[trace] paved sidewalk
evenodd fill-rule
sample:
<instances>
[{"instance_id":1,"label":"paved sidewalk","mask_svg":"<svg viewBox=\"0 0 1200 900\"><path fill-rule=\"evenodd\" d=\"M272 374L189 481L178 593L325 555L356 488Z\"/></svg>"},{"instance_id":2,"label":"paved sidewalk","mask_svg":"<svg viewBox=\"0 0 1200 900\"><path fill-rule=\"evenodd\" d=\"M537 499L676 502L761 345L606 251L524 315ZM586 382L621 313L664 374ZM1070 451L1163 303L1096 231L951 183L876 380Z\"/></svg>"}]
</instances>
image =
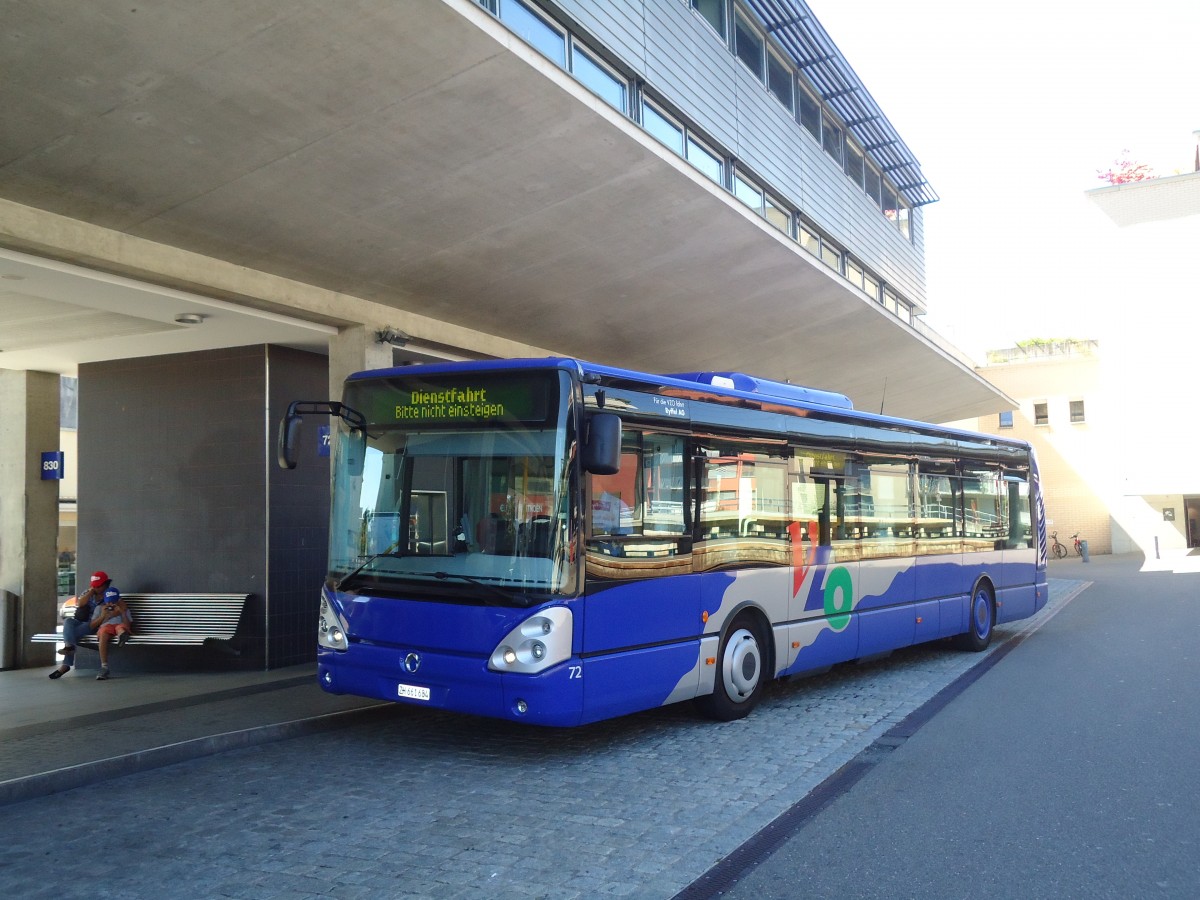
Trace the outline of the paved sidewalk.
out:
<instances>
[{"instance_id":1,"label":"paved sidewalk","mask_svg":"<svg viewBox=\"0 0 1200 900\"><path fill-rule=\"evenodd\" d=\"M94 670L77 670L56 681L46 677L52 666L0 672L0 805L62 791L105 779L247 745L336 727L348 716L368 714L371 708L388 705L376 701L326 694L316 683L314 663L266 672L212 672L115 676L106 682L96 682Z\"/></svg>"}]
</instances>

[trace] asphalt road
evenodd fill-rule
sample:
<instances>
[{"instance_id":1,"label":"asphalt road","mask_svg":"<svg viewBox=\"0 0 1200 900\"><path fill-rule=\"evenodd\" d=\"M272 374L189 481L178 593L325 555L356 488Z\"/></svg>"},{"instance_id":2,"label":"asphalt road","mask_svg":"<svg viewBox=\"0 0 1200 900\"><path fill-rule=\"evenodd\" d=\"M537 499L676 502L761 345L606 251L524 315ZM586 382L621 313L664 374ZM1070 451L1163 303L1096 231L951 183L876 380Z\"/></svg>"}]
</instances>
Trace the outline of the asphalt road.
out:
<instances>
[{"instance_id":1,"label":"asphalt road","mask_svg":"<svg viewBox=\"0 0 1200 900\"><path fill-rule=\"evenodd\" d=\"M860 780L810 819L778 850L718 896L762 900L773 898L1200 898L1200 651L1200 574L1108 572L1102 561L1094 584L1017 647L899 747L884 756Z\"/></svg>"}]
</instances>

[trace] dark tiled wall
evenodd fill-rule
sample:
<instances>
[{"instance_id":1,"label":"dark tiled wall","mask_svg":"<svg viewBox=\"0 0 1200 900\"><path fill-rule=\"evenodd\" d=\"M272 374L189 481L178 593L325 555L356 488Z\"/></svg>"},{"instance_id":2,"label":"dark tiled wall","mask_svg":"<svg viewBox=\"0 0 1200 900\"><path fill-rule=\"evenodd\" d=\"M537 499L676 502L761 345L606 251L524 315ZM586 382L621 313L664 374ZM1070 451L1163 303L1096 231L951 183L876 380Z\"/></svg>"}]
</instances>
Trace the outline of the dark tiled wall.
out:
<instances>
[{"instance_id":1,"label":"dark tiled wall","mask_svg":"<svg viewBox=\"0 0 1200 900\"><path fill-rule=\"evenodd\" d=\"M249 668L276 667L313 658L316 595L325 563L324 537L328 510L328 467L315 459L296 484L273 490L275 426L289 399L327 393L325 357L280 348L256 346L82 365L80 369L79 434L79 555L81 570L107 569L122 590L173 592L238 592L252 595L239 629L240 655L235 664ZM308 560L298 571L288 568L300 559ZM307 641L302 639L302 620L307 618ZM298 588L306 580L310 597Z\"/></svg>"},{"instance_id":2,"label":"dark tiled wall","mask_svg":"<svg viewBox=\"0 0 1200 900\"><path fill-rule=\"evenodd\" d=\"M298 446L298 464L295 470L282 470L275 464L275 442L279 420L292 400L321 400L328 399L328 371L326 358L273 346L269 350L270 418L268 474L269 516L269 551L267 562L269 597L266 612L269 641L269 666L273 668L315 660L317 615L320 587L327 569L330 461L318 455L318 425L329 423L327 417L305 417Z\"/></svg>"}]
</instances>

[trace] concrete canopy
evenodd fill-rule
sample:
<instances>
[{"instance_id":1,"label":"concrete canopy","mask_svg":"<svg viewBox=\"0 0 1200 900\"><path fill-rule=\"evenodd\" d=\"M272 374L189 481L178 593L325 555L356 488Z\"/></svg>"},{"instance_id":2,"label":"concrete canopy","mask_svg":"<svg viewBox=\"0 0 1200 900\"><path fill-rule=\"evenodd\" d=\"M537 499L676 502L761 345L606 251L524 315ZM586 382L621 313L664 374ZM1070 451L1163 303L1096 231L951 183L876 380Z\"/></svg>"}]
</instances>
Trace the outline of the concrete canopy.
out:
<instances>
[{"instance_id":1,"label":"concrete canopy","mask_svg":"<svg viewBox=\"0 0 1200 900\"><path fill-rule=\"evenodd\" d=\"M938 421L968 418L1012 405L964 362L860 293L511 34L470 0L275 4L219 0L199 5L181 0L144 7L108 1L44 0L8 9L0 97L0 246L222 300L232 319L265 310L280 317L281 343L305 344L304 321L325 326L398 323L418 340L446 343L435 322L497 337L519 346L652 371L737 370L843 392L862 408L896 415ZM23 356L0 347L0 366L33 368L30 353L66 343L49 331L55 303L90 307L84 289L70 295L37 297L30 294ZM293 287L271 295L208 278L206 270L267 275ZM178 332L165 308L144 315L170 327L144 329L140 353L155 353ZM53 224L22 228L25 210L49 214L95 233L63 241ZM130 354L127 337L102 335L88 347L89 359ZM147 247L179 251L212 263L174 270ZM293 300L311 287L327 300Z\"/></svg>"},{"instance_id":2,"label":"concrete canopy","mask_svg":"<svg viewBox=\"0 0 1200 900\"><path fill-rule=\"evenodd\" d=\"M1086 193L1098 207L1120 228L1151 222L1200 215L1200 167L1196 172L1155 178L1092 189Z\"/></svg>"}]
</instances>

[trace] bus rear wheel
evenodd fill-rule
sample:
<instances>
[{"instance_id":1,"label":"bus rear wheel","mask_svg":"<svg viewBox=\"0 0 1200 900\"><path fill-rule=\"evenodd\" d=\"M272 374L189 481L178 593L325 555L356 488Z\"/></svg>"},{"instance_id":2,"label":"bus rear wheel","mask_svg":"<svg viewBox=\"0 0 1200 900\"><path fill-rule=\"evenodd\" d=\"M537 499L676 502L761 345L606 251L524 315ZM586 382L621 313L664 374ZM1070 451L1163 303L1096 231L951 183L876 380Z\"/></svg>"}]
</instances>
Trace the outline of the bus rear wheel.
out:
<instances>
[{"instance_id":1,"label":"bus rear wheel","mask_svg":"<svg viewBox=\"0 0 1200 900\"><path fill-rule=\"evenodd\" d=\"M989 646L995 622L995 606L991 590L987 584L979 583L973 590L970 606L970 620L967 632L959 636L958 644L962 649L974 652L981 652Z\"/></svg>"},{"instance_id":2,"label":"bus rear wheel","mask_svg":"<svg viewBox=\"0 0 1200 900\"><path fill-rule=\"evenodd\" d=\"M766 680L766 644L761 625L752 616L740 616L730 628L722 643L718 660L719 668L713 693L698 699L698 705L706 716L721 721L730 721L746 717L759 702Z\"/></svg>"}]
</instances>

